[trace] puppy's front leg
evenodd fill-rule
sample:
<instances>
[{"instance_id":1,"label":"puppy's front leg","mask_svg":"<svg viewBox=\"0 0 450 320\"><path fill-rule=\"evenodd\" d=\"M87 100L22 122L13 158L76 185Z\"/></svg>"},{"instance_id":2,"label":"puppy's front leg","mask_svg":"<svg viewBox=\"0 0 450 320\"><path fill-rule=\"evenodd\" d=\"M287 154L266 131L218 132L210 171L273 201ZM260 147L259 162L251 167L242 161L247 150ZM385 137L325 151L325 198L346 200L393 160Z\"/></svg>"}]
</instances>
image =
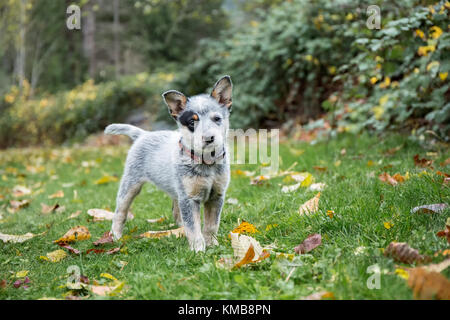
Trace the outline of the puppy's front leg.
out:
<instances>
[{"instance_id":1,"label":"puppy's front leg","mask_svg":"<svg viewBox=\"0 0 450 320\"><path fill-rule=\"evenodd\" d=\"M205 204L205 210L203 234L207 245L218 245L218 241L217 241L216 237L220 222L220 217L224 201L224 195L214 194Z\"/></svg>"},{"instance_id":2,"label":"puppy's front leg","mask_svg":"<svg viewBox=\"0 0 450 320\"><path fill-rule=\"evenodd\" d=\"M179 207L181 214L181 216L185 230L186 236L188 240L191 250L197 251L205 251L205 247L206 247L204 238L201 232L200 206L200 202L188 198L184 198L179 200Z\"/></svg>"}]
</instances>

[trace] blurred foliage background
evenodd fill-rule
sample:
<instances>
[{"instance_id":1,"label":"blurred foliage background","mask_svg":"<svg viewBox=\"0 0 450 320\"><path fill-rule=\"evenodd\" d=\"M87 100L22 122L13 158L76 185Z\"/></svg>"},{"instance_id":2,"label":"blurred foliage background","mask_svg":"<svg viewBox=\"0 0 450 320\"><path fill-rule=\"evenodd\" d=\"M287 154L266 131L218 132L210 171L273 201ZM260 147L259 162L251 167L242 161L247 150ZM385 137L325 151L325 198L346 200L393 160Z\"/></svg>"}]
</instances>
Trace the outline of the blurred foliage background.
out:
<instances>
[{"instance_id":1,"label":"blurred foliage background","mask_svg":"<svg viewBox=\"0 0 450 320\"><path fill-rule=\"evenodd\" d=\"M341 132L384 132L394 130L418 137L428 130L441 140L448 141L450 126L450 96L448 75L450 67L450 2L417 0L377 1L340 0L336 1L278 0L172 0L2 0L0 7L0 148L71 143L101 130L110 122L127 122L156 129L172 124L160 95L166 89L176 89L190 95L208 91L216 79L225 74L230 74L235 84L232 127L280 127L287 133L300 127L323 126L331 137ZM66 27L67 7L76 3L81 9L81 30L70 30ZM368 5L378 5L381 9L381 28L371 30L366 26Z\"/></svg>"}]
</instances>

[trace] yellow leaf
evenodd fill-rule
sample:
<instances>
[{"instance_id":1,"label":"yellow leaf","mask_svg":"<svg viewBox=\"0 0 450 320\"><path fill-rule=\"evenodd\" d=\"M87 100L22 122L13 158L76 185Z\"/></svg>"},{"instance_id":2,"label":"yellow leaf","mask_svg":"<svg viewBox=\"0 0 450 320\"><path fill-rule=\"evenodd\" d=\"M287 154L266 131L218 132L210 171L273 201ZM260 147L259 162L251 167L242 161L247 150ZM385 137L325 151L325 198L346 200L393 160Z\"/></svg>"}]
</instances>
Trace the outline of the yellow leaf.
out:
<instances>
[{"instance_id":1,"label":"yellow leaf","mask_svg":"<svg viewBox=\"0 0 450 320\"><path fill-rule=\"evenodd\" d=\"M54 241L54 243L59 243L61 242L66 243L70 242L79 241L90 239L91 235L87 227L81 226L76 226L72 228L67 232L67 233L57 240Z\"/></svg>"},{"instance_id":2,"label":"yellow leaf","mask_svg":"<svg viewBox=\"0 0 450 320\"><path fill-rule=\"evenodd\" d=\"M437 39L441 36L443 32L441 28L437 26L434 26L430 28L430 34L433 39Z\"/></svg>"},{"instance_id":3,"label":"yellow leaf","mask_svg":"<svg viewBox=\"0 0 450 320\"><path fill-rule=\"evenodd\" d=\"M46 254L46 255L51 262L58 262L65 258L67 255L67 254L64 250L60 249L59 249L52 252Z\"/></svg>"},{"instance_id":4,"label":"yellow leaf","mask_svg":"<svg viewBox=\"0 0 450 320\"><path fill-rule=\"evenodd\" d=\"M447 79L448 73L449 72L444 72L446 73L439 73L439 78L440 76L441 81L445 81L446 77Z\"/></svg>"},{"instance_id":5,"label":"yellow leaf","mask_svg":"<svg viewBox=\"0 0 450 320\"><path fill-rule=\"evenodd\" d=\"M114 182L118 181L118 178L114 176L112 176L106 175L99 179L94 182L94 183L98 185L99 184L104 184L112 182Z\"/></svg>"},{"instance_id":6,"label":"yellow leaf","mask_svg":"<svg viewBox=\"0 0 450 320\"><path fill-rule=\"evenodd\" d=\"M409 278L409 274L406 270L399 268L398 267L395 271L395 275L396 274L400 277L406 280L410 279Z\"/></svg>"},{"instance_id":7,"label":"yellow leaf","mask_svg":"<svg viewBox=\"0 0 450 320\"><path fill-rule=\"evenodd\" d=\"M425 35L423 31L419 29L416 29L415 31L415 35L421 37L419 38L424 39L425 37Z\"/></svg>"},{"instance_id":8,"label":"yellow leaf","mask_svg":"<svg viewBox=\"0 0 450 320\"><path fill-rule=\"evenodd\" d=\"M335 212L332 210L327 210L327 215L331 220L334 216Z\"/></svg>"},{"instance_id":9,"label":"yellow leaf","mask_svg":"<svg viewBox=\"0 0 450 320\"><path fill-rule=\"evenodd\" d=\"M300 216L301 215L305 214L307 215L312 213L316 213L318 210L318 206L321 193L319 192L315 197L309 200L302 205L299 209Z\"/></svg>"},{"instance_id":10,"label":"yellow leaf","mask_svg":"<svg viewBox=\"0 0 450 320\"><path fill-rule=\"evenodd\" d=\"M24 270L17 272L15 275L16 278L22 278L26 277L29 272L28 270Z\"/></svg>"},{"instance_id":11,"label":"yellow leaf","mask_svg":"<svg viewBox=\"0 0 450 320\"><path fill-rule=\"evenodd\" d=\"M102 277L112 280L117 281L118 279L111 275L112 274L106 273L102 273L101 272L100 277Z\"/></svg>"},{"instance_id":12,"label":"yellow leaf","mask_svg":"<svg viewBox=\"0 0 450 320\"><path fill-rule=\"evenodd\" d=\"M375 77L371 77L370 80L371 84L373 84L377 83L378 79Z\"/></svg>"}]
</instances>

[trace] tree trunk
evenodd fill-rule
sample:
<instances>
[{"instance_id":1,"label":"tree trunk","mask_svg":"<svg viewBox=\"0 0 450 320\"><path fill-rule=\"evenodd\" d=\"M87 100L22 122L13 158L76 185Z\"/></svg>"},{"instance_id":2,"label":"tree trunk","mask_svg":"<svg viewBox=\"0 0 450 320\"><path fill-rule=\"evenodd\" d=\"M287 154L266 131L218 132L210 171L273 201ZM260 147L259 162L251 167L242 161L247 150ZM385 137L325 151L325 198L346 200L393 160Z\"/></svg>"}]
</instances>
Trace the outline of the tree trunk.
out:
<instances>
[{"instance_id":1,"label":"tree trunk","mask_svg":"<svg viewBox=\"0 0 450 320\"><path fill-rule=\"evenodd\" d=\"M115 73L116 79L120 76L121 72L120 59L120 41L119 37L120 27L120 15L119 0L114 0L113 4L114 18L113 31L114 29L114 53Z\"/></svg>"},{"instance_id":2,"label":"tree trunk","mask_svg":"<svg viewBox=\"0 0 450 320\"><path fill-rule=\"evenodd\" d=\"M27 0L20 0L20 21L19 36L19 40L17 62L17 76L20 88L22 88L25 77L26 50L25 38L26 36L26 8Z\"/></svg>"},{"instance_id":3,"label":"tree trunk","mask_svg":"<svg viewBox=\"0 0 450 320\"><path fill-rule=\"evenodd\" d=\"M96 55L95 36L96 28L94 6L94 2L95 1L91 0L81 9L87 13L84 17L84 23L82 23L83 43L83 49L84 55L88 61L88 71L91 78L95 77L97 69L96 64Z\"/></svg>"}]
</instances>

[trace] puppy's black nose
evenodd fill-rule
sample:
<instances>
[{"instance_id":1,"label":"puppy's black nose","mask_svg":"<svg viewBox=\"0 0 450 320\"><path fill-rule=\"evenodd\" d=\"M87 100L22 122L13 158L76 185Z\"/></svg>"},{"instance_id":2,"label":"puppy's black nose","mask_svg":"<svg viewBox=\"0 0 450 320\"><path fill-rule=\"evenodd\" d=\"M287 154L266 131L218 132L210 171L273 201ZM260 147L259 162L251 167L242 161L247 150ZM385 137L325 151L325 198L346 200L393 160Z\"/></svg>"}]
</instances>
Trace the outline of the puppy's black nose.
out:
<instances>
[{"instance_id":1,"label":"puppy's black nose","mask_svg":"<svg viewBox=\"0 0 450 320\"><path fill-rule=\"evenodd\" d=\"M207 136L205 137L204 135L203 140L206 144L210 144L210 143L214 142L214 136Z\"/></svg>"}]
</instances>

